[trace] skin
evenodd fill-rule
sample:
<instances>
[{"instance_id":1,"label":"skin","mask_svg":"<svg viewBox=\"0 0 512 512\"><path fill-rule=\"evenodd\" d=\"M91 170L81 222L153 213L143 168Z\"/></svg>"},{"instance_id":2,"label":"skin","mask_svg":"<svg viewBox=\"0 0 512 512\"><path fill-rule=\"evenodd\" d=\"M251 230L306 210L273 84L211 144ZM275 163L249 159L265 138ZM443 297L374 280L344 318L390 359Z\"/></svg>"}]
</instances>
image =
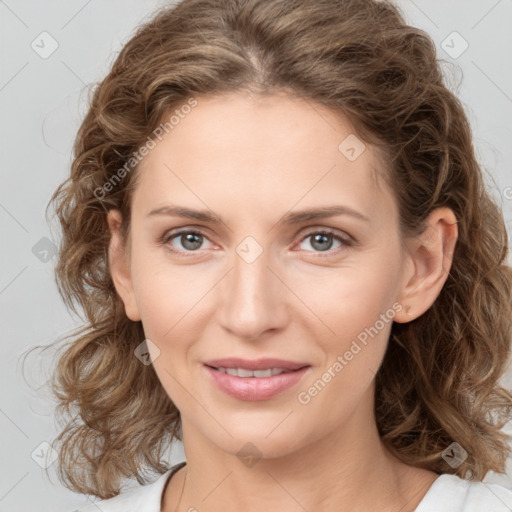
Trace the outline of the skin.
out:
<instances>
[{"instance_id":1,"label":"skin","mask_svg":"<svg viewBox=\"0 0 512 512\"><path fill-rule=\"evenodd\" d=\"M375 376L385 352L392 322L388 322L308 404L299 403L297 394L310 388L365 329L374 325L381 314L392 309L395 322L409 322L430 308L446 281L457 237L456 217L448 207L433 211L428 220L429 227L422 236L401 240L397 204L382 175L385 167L370 145L352 162L337 147L354 130L348 120L322 106L280 93L264 97L238 93L196 98L199 104L146 156L138 170L138 181L133 197L130 232L125 246L120 235L121 213L114 209L107 214L111 235L109 257L113 280L130 319L142 322L146 336L159 348L150 350L156 372L164 388L181 413L187 466L176 473L165 488L162 506L163 512L196 510L204 511L263 510L368 511L413 512L438 474L403 464L386 450L378 434L373 412ZM266 401L250 402L229 397L210 383L203 366L206 360L232 356L247 358L278 357L312 365L299 384ZM287 212L328 205L345 205L367 216L368 222L346 214L286 226L280 221ZM153 210L169 204L213 212L224 220L219 224L167 215L147 215ZM253 237L263 252L250 264L236 252L247 236ZM158 240L178 227L201 231L195 246L183 237L171 235L161 244ZM261 458L249 468L236 453L250 441ZM334 237L319 244L312 235L327 228L356 242L349 246Z\"/></svg>"}]
</instances>

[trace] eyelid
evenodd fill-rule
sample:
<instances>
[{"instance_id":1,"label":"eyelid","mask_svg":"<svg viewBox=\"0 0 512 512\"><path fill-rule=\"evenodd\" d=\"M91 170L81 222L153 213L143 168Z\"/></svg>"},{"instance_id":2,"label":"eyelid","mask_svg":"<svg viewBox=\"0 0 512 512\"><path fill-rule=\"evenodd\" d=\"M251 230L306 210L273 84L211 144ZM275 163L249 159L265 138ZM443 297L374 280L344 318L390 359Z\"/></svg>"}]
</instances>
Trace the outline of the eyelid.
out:
<instances>
[{"instance_id":1,"label":"eyelid","mask_svg":"<svg viewBox=\"0 0 512 512\"><path fill-rule=\"evenodd\" d=\"M309 230L302 236L301 241L302 241L309 236L313 234L330 234L340 239L347 244L355 244L356 240L352 236L345 232L337 229L317 226L312 228L306 228Z\"/></svg>"}]
</instances>

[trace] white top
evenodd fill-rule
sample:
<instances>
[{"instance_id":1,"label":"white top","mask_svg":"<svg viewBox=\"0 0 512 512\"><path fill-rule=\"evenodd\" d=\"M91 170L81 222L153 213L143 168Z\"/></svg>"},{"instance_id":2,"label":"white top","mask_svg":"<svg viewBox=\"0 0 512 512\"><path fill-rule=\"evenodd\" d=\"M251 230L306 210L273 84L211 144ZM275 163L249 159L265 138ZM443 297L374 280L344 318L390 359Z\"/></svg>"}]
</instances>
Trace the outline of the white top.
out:
<instances>
[{"instance_id":1,"label":"white top","mask_svg":"<svg viewBox=\"0 0 512 512\"><path fill-rule=\"evenodd\" d=\"M424 497L415 510L415 512L512 512L512 490L499 485L465 480L455 475L447 474L442 474L433 483ZM175 471L187 464L182 462L172 467L152 483L119 495L111 499L97 501L72 512L134 512L161 512L161 502L164 489L167 482Z\"/></svg>"}]
</instances>

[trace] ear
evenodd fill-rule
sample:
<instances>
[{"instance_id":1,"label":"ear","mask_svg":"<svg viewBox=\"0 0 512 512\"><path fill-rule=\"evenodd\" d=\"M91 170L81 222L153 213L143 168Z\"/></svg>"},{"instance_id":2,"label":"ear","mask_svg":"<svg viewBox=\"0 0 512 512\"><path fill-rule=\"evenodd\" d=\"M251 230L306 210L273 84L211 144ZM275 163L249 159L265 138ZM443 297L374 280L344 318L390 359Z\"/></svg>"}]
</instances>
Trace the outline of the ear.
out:
<instances>
[{"instance_id":1,"label":"ear","mask_svg":"<svg viewBox=\"0 0 512 512\"><path fill-rule=\"evenodd\" d=\"M458 234L457 221L454 213L450 208L442 207L433 211L426 220L426 228L421 235L406 240L406 257L404 278L398 299L403 308L395 315L394 320L400 323L406 323L420 316L430 308L441 291L449 275Z\"/></svg>"},{"instance_id":2,"label":"ear","mask_svg":"<svg viewBox=\"0 0 512 512\"><path fill-rule=\"evenodd\" d=\"M137 321L141 320L135 299L135 295L133 289L130 268L129 257L123 239L121 230L122 224L122 216L120 211L116 209L111 209L107 215L107 220L110 231L110 241L108 251L108 261L111 274L116 290L124 304L126 314L130 320Z\"/></svg>"}]
</instances>

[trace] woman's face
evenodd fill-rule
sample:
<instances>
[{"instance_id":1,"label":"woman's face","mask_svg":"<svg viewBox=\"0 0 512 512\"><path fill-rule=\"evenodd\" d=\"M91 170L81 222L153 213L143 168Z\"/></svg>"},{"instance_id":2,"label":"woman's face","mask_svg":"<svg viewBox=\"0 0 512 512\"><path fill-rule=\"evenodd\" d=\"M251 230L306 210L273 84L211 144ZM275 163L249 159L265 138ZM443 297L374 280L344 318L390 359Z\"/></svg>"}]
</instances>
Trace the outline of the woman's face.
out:
<instances>
[{"instance_id":1,"label":"woman's face","mask_svg":"<svg viewBox=\"0 0 512 512\"><path fill-rule=\"evenodd\" d=\"M165 390L181 412L184 434L234 454L251 442L262 455L275 458L347 429L366 429L373 421L374 378L382 360L393 320L403 317L401 294L409 266L400 244L397 205L383 178L384 168L373 149L356 138L349 122L318 104L281 95L250 97L240 93L211 97L196 97L197 103L148 154L137 171L139 180L133 196L128 261L124 270L117 270L117 285L131 320L141 320L157 374ZM243 367L267 358L280 359L304 368L276 376L235 376L207 367ZM331 208L339 212L315 217L297 214ZM196 217L173 214L173 207L203 214ZM286 367L287 363L263 362L260 370ZM226 358L241 358L244 362L214 362Z\"/></svg>"}]
</instances>

